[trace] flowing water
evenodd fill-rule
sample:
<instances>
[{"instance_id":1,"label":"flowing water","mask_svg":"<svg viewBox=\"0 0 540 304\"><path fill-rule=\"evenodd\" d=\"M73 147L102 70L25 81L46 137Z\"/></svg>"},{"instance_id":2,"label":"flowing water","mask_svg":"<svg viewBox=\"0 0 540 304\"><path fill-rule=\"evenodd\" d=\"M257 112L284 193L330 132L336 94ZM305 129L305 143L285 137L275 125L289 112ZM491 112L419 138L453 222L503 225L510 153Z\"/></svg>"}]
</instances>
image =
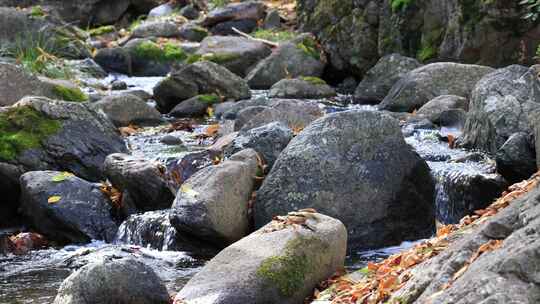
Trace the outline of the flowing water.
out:
<instances>
[{"instance_id":1,"label":"flowing water","mask_svg":"<svg viewBox=\"0 0 540 304\"><path fill-rule=\"evenodd\" d=\"M52 302L61 283L73 270L95 259L106 257L136 256L155 269L157 274L163 279L171 292L178 291L203 265L205 261L194 258L183 252L163 251L123 244L113 245L95 241L89 244L34 251L24 256L9 255L0 257L0 304L30 303L43 304ZM436 203L438 207L438 219L444 222L452 212L452 205L457 203L455 195L449 195L456 184L448 181L455 181L454 176L477 176L494 177L494 163L485 155L458 149L450 149L448 143L441 141L448 133L459 135L459 130L448 129L436 130L423 129L405 130L406 140L428 163L437 182L437 194ZM126 139L126 143L134 155L160 161L166 164L188 154L203 150L211 143L193 135L203 132L207 125L216 122L210 121L200 121L193 132L175 131L168 133L182 139L184 145L170 146L163 144L160 140L165 134L165 126L147 128ZM368 261L376 261L414 245L414 242L405 242L399 246L376 250L361 252L351 255L347 260L347 269L354 270L364 267ZM128 77L120 75L112 75L99 82L106 83L116 80L121 80L127 83L130 89L142 89L149 93L161 77ZM333 112L354 109L376 110L369 106L347 106L342 103L348 99L346 95L331 101L320 102L320 106L327 112ZM264 96L265 92L254 92L256 96Z\"/></svg>"}]
</instances>

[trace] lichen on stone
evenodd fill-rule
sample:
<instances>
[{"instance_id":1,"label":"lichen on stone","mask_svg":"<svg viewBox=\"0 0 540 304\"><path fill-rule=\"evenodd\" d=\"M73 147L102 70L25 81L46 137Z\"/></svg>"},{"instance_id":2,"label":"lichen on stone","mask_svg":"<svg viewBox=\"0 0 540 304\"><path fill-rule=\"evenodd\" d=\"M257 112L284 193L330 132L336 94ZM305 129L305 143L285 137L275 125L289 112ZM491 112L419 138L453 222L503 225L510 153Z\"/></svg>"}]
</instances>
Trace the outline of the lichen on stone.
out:
<instances>
[{"instance_id":1,"label":"lichen on stone","mask_svg":"<svg viewBox=\"0 0 540 304\"><path fill-rule=\"evenodd\" d=\"M88 100L88 96L78 88L73 88L61 85L55 85L53 88L53 93L60 99L65 101L78 102L83 102Z\"/></svg>"},{"instance_id":2,"label":"lichen on stone","mask_svg":"<svg viewBox=\"0 0 540 304\"><path fill-rule=\"evenodd\" d=\"M40 147L43 140L59 132L62 126L60 122L56 120L47 117L42 113L29 106L20 106L11 108L4 112L0 112L0 159L6 161L14 160L21 153L29 149Z\"/></svg>"}]
</instances>

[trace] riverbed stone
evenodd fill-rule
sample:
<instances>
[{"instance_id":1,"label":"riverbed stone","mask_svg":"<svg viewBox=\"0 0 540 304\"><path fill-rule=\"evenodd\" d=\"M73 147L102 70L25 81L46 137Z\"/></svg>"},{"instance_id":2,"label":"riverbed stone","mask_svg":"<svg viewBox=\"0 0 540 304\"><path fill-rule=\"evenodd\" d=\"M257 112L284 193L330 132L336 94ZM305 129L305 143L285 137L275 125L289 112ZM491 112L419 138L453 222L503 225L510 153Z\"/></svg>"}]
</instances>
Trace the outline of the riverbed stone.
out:
<instances>
[{"instance_id":1,"label":"riverbed stone","mask_svg":"<svg viewBox=\"0 0 540 304\"><path fill-rule=\"evenodd\" d=\"M252 89L268 89L280 80L288 78L295 78L305 76L321 77L325 67L326 58L313 36L309 34L303 34L298 37L277 47L272 54L257 64L249 73L246 77L247 82Z\"/></svg>"},{"instance_id":2,"label":"riverbed stone","mask_svg":"<svg viewBox=\"0 0 540 304\"><path fill-rule=\"evenodd\" d=\"M223 97L223 101L228 100L234 100L247 99L251 97L251 93L247 84L243 79L237 76L225 68L215 63L207 61L202 61L182 67L174 71L166 78L156 85L154 89L154 94L159 110L163 113L167 113L182 101L201 94L215 94Z\"/></svg>"},{"instance_id":3,"label":"riverbed stone","mask_svg":"<svg viewBox=\"0 0 540 304\"><path fill-rule=\"evenodd\" d=\"M143 158L124 154L116 153L108 156L105 160L103 167L104 172L111 183L114 187L123 192L124 197L128 196L139 211L149 211L169 208L174 200L174 195L168 187L166 179L165 167L158 162L154 161L150 161Z\"/></svg>"},{"instance_id":4,"label":"riverbed stone","mask_svg":"<svg viewBox=\"0 0 540 304\"><path fill-rule=\"evenodd\" d=\"M223 163L202 169L189 178L181 187L173 204L174 214L171 215L171 223L180 233L185 232L211 242L219 246L227 245L240 239L246 235L249 229L248 206L255 184L255 178L259 170L256 151L249 149L236 153Z\"/></svg>"},{"instance_id":5,"label":"riverbed stone","mask_svg":"<svg viewBox=\"0 0 540 304\"><path fill-rule=\"evenodd\" d=\"M87 242L93 239L112 241L116 232L117 227L111 216L111 204L108 197L100 190L98 184L91 183L72 175L56 171L34 171L25 173L21 177L21 209L24 216L33 227L48 238L62 243L73 242Z\"/></svg>"},{"instance_id":6,"label":"riverbed stone","mask_svg":"<svg viewBox=\"0 0 540 304\"><path fill-rule=\"evenodd\" d=\"M245 1L238 3L231 3L224 6L223 7L219 7L209 12L202 22L203 26L210 27L214 26L217 24L225 22L245 19L250 20L257 21L264 18L266 7L263 2L257 1Z\"/></svg>"},{"instance_id":7,"label":"riverbed stone","mask_svg":"<svg viewBox=\"0 0 540 304\"><path fill-rule=\"evenodd\" d=\"M271 50L268 46L261 42L250 40L244 37L226 36L211 36L205 38L201 43L201 45L195 54L202 56L202 60L207 60L215 62L225 67L240 77L245 77L251 68L261 60L265 58L271 54Z\"/></svg>"},{"instance_id":8,"label":"riverbed stone","mask_svg":"<svg viewBox=\"0 0 540 304\"><path fill-rule=\"evenodd\" d=\"M128 126L129 124L145 125L159 124L162 120L160 113L154 108L149 105L142 99L132 94L119 94L108 96L93 104L97 109L103 111L116 127Z\"/></svg>"},{"instance_id":9,"label":"riverbed stone","mask_svg":"<svg viewBox=\"0 0 540 304\"><path fill-rule=\"evenodd\" d=\"M0 106L10 106L26 96L38 96L55 97L50 87L41 82L37 77L24 70L22 66L5 62L0 62Z\"/></svg>"},{"instance_id":10,"label":"riverbed stone","mask_svg":"<svg viewBox=\"0 0 540 304\"><path fill-rule=\"evenodd\" d=\"M251 303L255 304L272 303L294 304L303 302L305 298L311 295L316 285L330 276L343 266L346 251L347 235L345 227L340 221L321 214L298 212L298 216L306 219L305 225L286 225L282 228L278 222L273 222L226 248L215 257L194 277L187 284L177 295L175 300L181 303L192 304L199 303L218 304Z\"/></svg>"},{"instance_id":11,"label":"riverbed stone","mask_svg":"<svg viewBox=\"0 0 540 304\"><path fill-rule=\"evenodd\" d=\"M96 303L109 304L129 304L133 303L148 304L169 304L169 296L166 288L164 284L152 268L133 258L121 258L119 259L104 259L86 265L79 269L64 280L53 303L56 304L92 304Z\"/></svg>"},{"instance_id":12,"label":"riverbed stone","mask_svg":"<svg viewBox=\"0 0 540 304\"><path fill-rule=\"evenodd\" d=\"M289 79L282 79L271 87L269 93L269 98L280 98L303 99L320 99L334 97L337 95L334 89L327 84L324 80L314 77L303 77L305 78Z\"/></svg>"},{"instance_id":13,"label":"riverbed stone","mask_svg":"<svg viewBox=\"0 0 540 304\"><path fill-rule=\"evenodd\" d=\"M354 98L356 102L363 104L376 104L381 102L389 92L395 83L399 81L404 75L413 70L422 66L422 64L415 59L394 53L380 58L376 65L367 71L354 93Z\"/></svg>"},{"instance_id":14,"label":"riverbed stone","mask_svg":"<svg viewBox=\"0 0 540 304\"><path fill-rule=\"evenodd\" d=\"M225 149L224 154L226 156L230 156L242 150L250 148L259 153L267 166L271 168L281 152L288 144L293 137L293 132L285 125L279 122L274 122L263 126L239 133Z\"/></svg>"},{"instance_id":15,"label":"riverbed stone","mask_svg":"<svg viewBox=\"0 0 540 304\"><path fill-rule=\"evenodd\" d=\"M142 23L138 26L133 29L132 33L132 37L135 38L163 37L169 38L174 37L179 37L180 33L179 26L171 21L149 21Z\"/></svg>"},{"instance_id":16,"label":"riverbed stone","mask_svg":"<svg viewBox=\"0 0 540 304\"><path fill-rule=\"evenodd\" d=\"M400 112L411 112L418 109L432 99L441 95L457 95L468 99L477 82L484 76L495 69L483 66L444 62L425 65L412 71L403 76L392 88L388 94L379 105L379 109Z\"/></svg>"},{"instance_id":17,"label":"riverbed stone","mask_svg":"<svg viewBox=\"0 0 540 304\"><path fill-rule=\"evenodd\" d=\"M258 192L254 209L255 225L261 227L276 215L286 213L299 208L312 208L341 220L347 227L351 249L380 247L398 244L404 240L430 236L434 230L434 183L427 164L404 140L398 121L385 114L369 111L348 111L328 115L313 122L292 140L281 154Z\"/></svg>"},{"instance_id":18,"label":"riverbed stone","mask_svg":"<svg viewBox=\"0 0 540 304\"><path fill-rule=\"evenodd\" d=\"M467 99L463 97L454 95L441 95L431 100L424 105L416 112L417 114L425 117L435 124L441 124L441 120L445 120L445 116L452 115L447 113L456 109L460 109L464 111L468 111L469 103Z\"/></svg>"},{"instance_id":19,"label":"riverbed stone","mask_svg":"<svg viewBox=\"0 0 540 304\"><path fill-rule=\"evenodd\" d=\"M525 179L527 179L537 171L535 149L532 136L521 131L510 136L506 142L500 147L496 154L497 171L503 175L507 179L511 182L519 182Z\"/></svg>"}]
</instances>

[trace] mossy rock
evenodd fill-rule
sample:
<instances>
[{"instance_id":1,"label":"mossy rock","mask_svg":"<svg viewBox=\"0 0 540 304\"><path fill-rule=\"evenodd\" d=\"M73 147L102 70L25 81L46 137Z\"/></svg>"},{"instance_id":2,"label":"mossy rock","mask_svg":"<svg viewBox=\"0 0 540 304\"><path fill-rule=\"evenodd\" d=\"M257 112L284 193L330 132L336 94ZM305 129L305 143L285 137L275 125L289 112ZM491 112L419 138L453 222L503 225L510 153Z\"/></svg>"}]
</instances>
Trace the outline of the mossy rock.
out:
<instances>
[{"instance_id":1,"label":"mossy rock","mask_svg":"<svg viewBox=\"0 0 540 304\"><path fill-rule=\"evenodd\" d=\"M91 36L100 36L106 34L111 33L116 31L116 28L112 25L105 25L107 26L103 26L96 28L88 30L88 34Z\"/></svg>"},{"instance_id":2,"label":"mossy rock","mask_svg":"<svg viewBox=\"0 0 540 304\"><path fill-rule=\"evenodd\" d=\"M278 42L288 41L294 39L297 35L297 33L291 31L281 30L275 30L259 29L252 34L255 38L269 40L269 41Z\"/></svg>"},{"instance_id":3,"label":"mossy rock","mask_svg":"<svg viewBox=\"0 0 540 304\"><path fill-rule=\"evenodd\" d=\"M49 118L40 112L29 106L12 107L5 112L0 112L0 160L9 161L16 159L19 154L29 149L39 148L42 142L50 136L59 132L62 126L59 121Z\"/></svg>"},{"instance_id":4,"label":"mossy rock","mask_svg":"<svg viewBox=\"0 0 540 304\"><path fill-rule=\"evenodd\" d=\"M315 256L306 254L304 250L314 250L315 253L326 245L318 239L314 238L299 237L291 240L287 243L284 254L279 256L273 256L268 258L263 261L257 271L257 275L263 278L272 285L277 287L283 296L291 296L303 286L307 274L313 271L313 267L317 267L317 259Z\"/></svg>"},{"instance_id":5,"label":"mossy rock","mask_svg":"<svg viewBox=\"0 0 540 304\"><path fill-rule=\"evenodd\" d=\"M188 57L186 61L186 63L193 63L203 61L209 61L213 62L217 64L221 64L233 61L239 59L240 59L240 55L235 53L209 53L205 54L193 54Z\"/></svg>"},{"instance_id":6,"label":"mossy rock","mask_svg":"<svg viewBox=\"0 0 540 304\"><path fill-rule=\"evenodd\" d=\"M56 85L52 88L53 92L59 99L67 101L76 102L83 102L88 101L88 96L78 88L74 87L70 87L61 85Z\"/></svg>"},{"instance_id":7,"label":"mossy rock","mask_svg":"<svg viewBox=\"0 0 540 304\"><path fill-rule=\"evenodd\" d=\"M202 95L198 95L197 97L199 101L205 104L210 105L212 105L221 102L221 98L218 95L214 94L204 94Z\"/></svg>"},{"instance_id":8,"label":"mossy rock","mask_svg":"<svg viewBox=\"0 0 540 304\"><path fill-rule=\"evenodd\" d=\"M183 61L187 59L187 56L184 50L178 45L168 42L161 46L155 42L149 41L143 41L135 47L134 54L141 58L155 61L160 62Z\"/></svg>"},{"instance_id":9,"label":"mossy rock","mask_svg":"<svg viewBox=\"0 0 540 304\"><path fill-rule=\"evenodd\" d=\"M303 40L296 44L296 46L300 49L307 55L317 60L321 60L321 51L320 51L318 43L311 37L305 37Z\"/></svg>"}]
</instances>

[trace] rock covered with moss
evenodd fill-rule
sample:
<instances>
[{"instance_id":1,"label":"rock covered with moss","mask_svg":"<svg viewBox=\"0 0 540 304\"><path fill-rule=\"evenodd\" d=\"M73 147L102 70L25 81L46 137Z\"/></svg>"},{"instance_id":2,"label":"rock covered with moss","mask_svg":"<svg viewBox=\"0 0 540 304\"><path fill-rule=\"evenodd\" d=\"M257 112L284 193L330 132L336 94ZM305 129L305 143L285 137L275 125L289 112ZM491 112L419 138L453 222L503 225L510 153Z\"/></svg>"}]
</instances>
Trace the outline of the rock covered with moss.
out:
<instances>
[{"instance_id":1,"label":"rock covered with moss","mask_svg":"<svg viewBox=\"0 0 540 304\"><path fill-rule=\"evenodd\" d=\"M286 78L294 78L304 76L320 77L324 70L327 60L319 45L313 36L309 34L304 34L288 42L282 44L269 56L257 64L249 73L246 78L251 88L256 89L268 89L273 85L279 81Z\"/></svg>"},{"instance_id":2,"label":"rock covered with moss","mask_svg":"<svg viewBox=\"0 0 540 304\"><path fill-rule=\"evenodd\" d=\"M429 237L434 232L434 196L435 186L427 164L404 140L398 121L385 114L371 111L346 111L325 116L313 122L291 141L280 155L258 191L254 208L255 226L260 227L266 224L274 215L286 213L298 208L314 208L340 220L347 226L350 245L354 248L370 248L387 246L400 243L405 240Z\"/></svg>"},{"instance_id":3,"label":"rock covered with moss","mask_svg":"<svg viewBox=\"0 0 540 304\"><path fill-rule=\"evenodd\" d=\"M48 170L63 170L72 172L85 179L92 181L98 181L104 178L101 168L106 156L112 153L127 151L125 144L115 128L105 116L94 111L88 103L61 102L38 97L29 97L22 100L12 107L0 108L0 175L3 180L1 192L6 194L7 200L6 204L16 204L19 194L18 182L20 175L27 171Z\"/></svg>"},{"instance_id":4,"label":"rock covered with moss","mask_svg":"<svg viewBox=\"0 0 540 304\"><path fill-rule=\"evenodd\" d=\"M183 66L172 72L170 76L158 83L154 89L154 97L157 101L158 109L163 113L167 113L182 101L198 95L204 95L213 94L221 97L223 101L230 100L239 100L251 97L251 93L247 84L244 80L218 64L208 61L203 61Z\"/></svg>"},{"instance_id":5,"label":"rock covered with moss","mask_svg":"<svg viewBox=\"0 0 540 304\"><path fill-rule=\"evenodd\" d=\"M174 107L168 114L172 116L181 118L186 117L202 117L208 114L208 109L213 105L221 102L221 98L214 94L204 94L202 95L198 95L183 101Z\"/></svg>"},{"instance_id":6,"label":"rock covered with moss","mask_svg":"<svg viewBox=\"0 0 540 304\"><path fill-rule=\"evenodd\" d=\"M302 78L290 79L285 79L281 80L272 86L269 93L269 97L276 98L308 99L317 99L328 98L336 96L336 91L323 80L317 77L300 77Z\"/></svg>"},{"instance_id":7,"label":"rock covered with moss","mask_svg":"<svg viewBox=\"0 0 540 304\"><path fill-rule=\"evenodd\" d=\"M343 266L346 250L347 237L345 227L340 221L318 213L299 212L293 217L305 220L303 224L285 224L275 221L226 248L208 263L176 296L176 300L188 304L204 302L210 304L251 303L255 304L272 303L294 304L303 302L306 297L312 294L314 287L321 281L326 279Z\"/></svg>"},{"instance_id":8,"label":"rock covered with moss","mask_svg":"<svg viewBox=\"0 0 540 304\"><path fill-rule=\"evenodd\" d=\"M443 3L439 0L375 1L335 0L300 0L297 4L298 17L301 30L315 33L329 56L331 65L336 71L352 73L360 77L384 55L396 52L424 61L435 60L446 60L488 65L503 66L521 60L532 64L538 42L538 32L540 21L526 21L521 18L527 13L527 7L516 1L497 0L491 1L474 1L450 0Z\"/></svg>"},{"instance_id":9,"label":"rock covered with moss","mask_svg":"<svg viewBox=\"0 0 540 304\"><path fill-rule=\"evenodd\" d=\"M413 70L402 77L392 88L388 94L379 105L379 109L400 112L411 112L420 108L432 99L442 95L455 95L467 98L469 97L476 84L481 78L494 70L493 68L477 65L473 65L445 62L426 65Z\"/></svg>"}]
</instances>

